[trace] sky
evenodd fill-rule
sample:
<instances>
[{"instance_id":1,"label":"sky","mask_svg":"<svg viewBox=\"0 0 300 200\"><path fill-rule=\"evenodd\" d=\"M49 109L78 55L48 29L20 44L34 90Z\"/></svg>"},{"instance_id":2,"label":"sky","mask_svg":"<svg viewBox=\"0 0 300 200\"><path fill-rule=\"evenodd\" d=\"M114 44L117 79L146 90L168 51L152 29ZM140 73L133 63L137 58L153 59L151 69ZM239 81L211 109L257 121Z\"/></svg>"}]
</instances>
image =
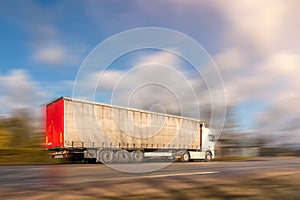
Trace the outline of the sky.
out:
<instances>
[{"instance_id":1,"label":"sky","mask_svg":"<svg viewBox=\"0 0 300 200\"><path fill-rule=\"evenodd\" d=\"M268 0L264 1L255 0L236 1L156 0L150 1L142 0L112 1L97 0L60 0L45 1L39 0L17 1L0 1L0 114L8 114L19 108L28 108L37 111L43 103L62 96L72 97L74 83L81 65L94 48L111 36L130 29L148 27L158 27L175 30L190 37L202 46L216 65L222 77L226 99L226 106L241 130L282 138L289 137L289 141L300 142L300 122L300 81L298 77L300 73L300 24L299 1ZM148 49L129 53L118 58L104 71L96 70L86 75L86 79L81 84L87 87L95 87L95 101L181 115L184 107L184 116L210 118L211 95L204 78L196 75L194 68L185 60L169 52ZM210 73L208 66L203 66L201 70ZM99 75L102 71L102 77L99 83ZM160 83L147 85L149 82Z\"/></svg>"}]
</instances>

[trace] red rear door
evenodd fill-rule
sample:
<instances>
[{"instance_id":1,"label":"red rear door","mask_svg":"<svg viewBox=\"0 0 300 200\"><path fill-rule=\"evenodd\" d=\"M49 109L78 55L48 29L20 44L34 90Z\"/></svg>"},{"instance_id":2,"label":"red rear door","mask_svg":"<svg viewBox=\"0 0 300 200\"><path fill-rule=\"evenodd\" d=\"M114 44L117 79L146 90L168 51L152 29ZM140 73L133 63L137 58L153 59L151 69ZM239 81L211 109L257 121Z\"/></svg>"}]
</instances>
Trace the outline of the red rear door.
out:
<instances>
[{"instance_id":1,"label":"red rear door","mask_svg":"<svg viewBox=\"0 0 300 200\"><path fill-rule=\"evenodd\" d=\"M46 148L58 147L64 147L64 99L62 98L58 100L55 100L57 101L51 103L46 106L46 114L45 119L46 117L46 124L45 122L46 128Z\"/></svg>"}]
</instances>

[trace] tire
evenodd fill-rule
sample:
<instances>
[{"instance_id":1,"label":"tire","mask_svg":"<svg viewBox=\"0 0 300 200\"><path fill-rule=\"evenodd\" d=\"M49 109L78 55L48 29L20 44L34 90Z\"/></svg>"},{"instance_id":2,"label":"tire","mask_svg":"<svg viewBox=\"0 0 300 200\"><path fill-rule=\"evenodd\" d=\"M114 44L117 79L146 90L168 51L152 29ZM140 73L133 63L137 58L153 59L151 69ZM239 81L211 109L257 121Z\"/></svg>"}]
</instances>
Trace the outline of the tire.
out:
<instances>
[{"instance_id":1,"label":"tire","mask_svg":"<svg viewBox=\"0 0 300 200\"><path fill-rule=\"evenodd\" d=\"M131 152L131 158L132 162L139 163L137 162L142 162L144 157L144 155L142 151L138 150L139 151L135 151Z\"/></svg>"},{"instance_id":2,"label":"tire","mask_svg":"<svg viewBox=\"0 0 300 200\"><path fill-rule=\"evenodd\" d=\"M101 159L102 163L112 163L113 161L114 154L113 151L109 150L103 150L101 153Z\"/></svg>"},{"instance_id":3,"label":"tire","mask_svg":"<svg viewBox=\"0 0 300 200\"><path fill-rule=\"evenodd\" d=\"M116 156L117 162L122 163L126 163L130 161L130 156L128 151L124 150L119 150L121 151L117 151Z\"/></svg>"},{"instance_id":4,"label":"tire","mask_svg":"<svg viewBox=\"0 0 300 200\"><path fill-rule=\"evenodd\" d=\"M181 161L184 162L189 162L190 160L190 156L189 152L185 152L182 156Z\"/></svg>"},{"instance_id":5,"label":"tire","mask_svg":"<svg viewBox=\"0 0 300 200\"><path fill-rule=\"evenodd\" d=\"M206 152L205 159L206 162L210 162L212 160L212 156L211 152Z\"/></svg>"}]
</instances>

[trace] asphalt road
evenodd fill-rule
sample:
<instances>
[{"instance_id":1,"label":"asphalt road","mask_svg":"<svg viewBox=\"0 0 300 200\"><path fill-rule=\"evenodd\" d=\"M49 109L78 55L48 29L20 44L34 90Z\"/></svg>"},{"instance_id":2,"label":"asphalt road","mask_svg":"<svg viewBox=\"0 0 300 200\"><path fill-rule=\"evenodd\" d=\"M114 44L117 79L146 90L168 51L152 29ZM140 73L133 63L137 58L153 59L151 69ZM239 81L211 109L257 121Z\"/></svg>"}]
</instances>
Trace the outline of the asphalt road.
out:
<instances>
[{"instance_id":1,"label":"asphalt road","mask_svg":"<svg viewBox=\"0 0 300 200\"><path fill-rule=\"evenodd\" d=\"M249 178L280 174L282 175L291 173L300 172L300 158L263 158L258 161L236 162L215 162L165 163L159 163L155 162L149 163L127 164L116 164L109 166L98 164L75 164L53 165L17 166L0 166L0 189L1 199L15 199L19 198L38 199L42 199L55 196L64 199L82 199L82 197L99 197L104 194L106 195L118 193L122 194L130 191L137 192L144 192L154 188L158 189L167 185L173 184L180 188L184 188L213 183L217 181L226 183ZM129 170L136 173L130 173L122 172ZM155 171L144 173L141 172L155 170Z\"/></svg>"}]
</instances>

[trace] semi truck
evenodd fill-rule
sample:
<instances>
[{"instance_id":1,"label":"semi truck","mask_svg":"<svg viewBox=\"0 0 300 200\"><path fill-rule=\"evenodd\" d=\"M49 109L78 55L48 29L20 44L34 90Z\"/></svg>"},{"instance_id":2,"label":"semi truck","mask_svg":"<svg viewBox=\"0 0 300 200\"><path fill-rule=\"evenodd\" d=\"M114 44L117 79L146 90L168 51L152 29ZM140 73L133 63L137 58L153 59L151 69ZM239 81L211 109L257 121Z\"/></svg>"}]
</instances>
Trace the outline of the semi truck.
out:
<instances>
[{"instance_id":1,"label":"semi truck","mask_svg":"<svg viewBox=\"0 0 300 200\"><path fill-rule=\"evenodd\" d=\"M153 159L178 161L187 162L193 160L202 160L209 161L215 158L214 146L216 141L214 136L201 120L179 116L136 109L80 100L66 97L61 97L51 101L44 106L45 138L45 148L52 151L51 156L54 158L62 158L66 157L85 162L115 163L140 162Z\"/></svg>"}]
</instances>

